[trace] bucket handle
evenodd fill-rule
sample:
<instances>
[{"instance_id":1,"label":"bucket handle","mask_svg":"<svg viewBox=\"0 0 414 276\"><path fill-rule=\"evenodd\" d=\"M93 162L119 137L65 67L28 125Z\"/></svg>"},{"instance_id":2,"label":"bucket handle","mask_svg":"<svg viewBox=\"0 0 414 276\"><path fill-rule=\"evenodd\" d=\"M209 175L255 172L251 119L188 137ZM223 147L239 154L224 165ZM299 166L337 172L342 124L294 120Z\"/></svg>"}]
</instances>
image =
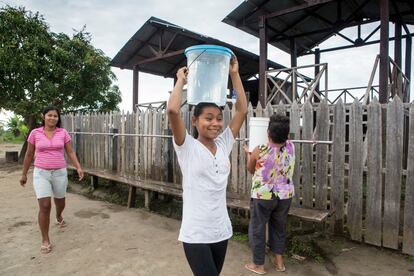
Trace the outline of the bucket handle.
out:
<instances>
[{"instance_id":1,"label":"bucket handle","mask_svg":"<svg viewBox=\"0 0 414 276\"><path fill-rule=\"evenodd\" d=\"M191 64L187 66L187 69L189 69L192 64L204 53L207 49L205 49L190 63Z\"/></svg>"}]
</instances>

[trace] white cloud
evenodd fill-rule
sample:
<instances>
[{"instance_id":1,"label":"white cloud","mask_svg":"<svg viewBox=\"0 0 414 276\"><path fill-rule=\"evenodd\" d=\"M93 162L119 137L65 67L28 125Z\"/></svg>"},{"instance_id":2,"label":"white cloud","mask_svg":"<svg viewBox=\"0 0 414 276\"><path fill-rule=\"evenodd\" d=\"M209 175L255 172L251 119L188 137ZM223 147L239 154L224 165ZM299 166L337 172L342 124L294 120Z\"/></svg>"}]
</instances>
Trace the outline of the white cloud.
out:
<instances>
[{"instance_id":1,"label":"white cloud","mask_svg":"<svg viewBox=\"0 0 414 276\"><path fill-rule=\"evenodd\" d=\"M74 0L70 1L60 0L21 0L17 1L9 0L0 0L0 5L25 6L28 10L40 12L49 24L52 31L72 34L73 29L80 30L85 24L87 31L91 33L93 46L102 50L106 55L112 58L138 29L152 16L157 17L198 33L210 36L258 54L259 50L259 39L252 36L220 21L243 1L239 0L212 1L199 1L177 0L166 1L158 0L138 0L134 1L126 0L113 1L109 0ZM378 45L322 54L321 61L329 63L329 88L336 88L367 85L369 77L375 57L378 52ZM145 102L168 99L168 91L172 89L172 80L140 73L139 84L139 102ZM128 70L122 70L116 68L112 69L118 77L118 84L122 92L123 100L119 108L126 110L131 110L132 92L132 72ZM286 66L290 66L290 58L288 54L269 45L269 58ZM343 46L344 40L336 36L323 43L320 48L334 47L339 44ZM305 56L298 59L299 65L305 65L314 63L314 56ZM363 26L363 34L369 33L371 26ZM390 27L390 32L392 33L394 28ZM390 55L393 49L390 45ZM379 31L375 36L379 38ZM350 31L346 33L351 36Z\"/></svg>"}]
</instances>

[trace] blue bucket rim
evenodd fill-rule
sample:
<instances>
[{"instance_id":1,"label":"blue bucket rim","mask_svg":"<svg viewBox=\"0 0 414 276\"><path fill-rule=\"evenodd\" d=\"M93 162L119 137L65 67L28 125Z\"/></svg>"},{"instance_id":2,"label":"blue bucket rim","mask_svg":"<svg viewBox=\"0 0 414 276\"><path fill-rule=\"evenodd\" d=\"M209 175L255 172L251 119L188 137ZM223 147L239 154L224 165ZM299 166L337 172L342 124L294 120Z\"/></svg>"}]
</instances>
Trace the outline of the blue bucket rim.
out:
<instances>
[{"instance_id":1,"label":"blue bucket rim","mask_svg":"<svg viewBox=\"0 0 414 276\"><path fill-rule=\"evenodd\" d=\"M224 54L231 57L235 55L234 54L230 49L223 46L206 44L201 44L203 45L197 45L189 47L185 49L184 53L187 57L187 55L190 51L201 50L206 52L207 53L219 53Z\"/></svg>"}]
</instances>

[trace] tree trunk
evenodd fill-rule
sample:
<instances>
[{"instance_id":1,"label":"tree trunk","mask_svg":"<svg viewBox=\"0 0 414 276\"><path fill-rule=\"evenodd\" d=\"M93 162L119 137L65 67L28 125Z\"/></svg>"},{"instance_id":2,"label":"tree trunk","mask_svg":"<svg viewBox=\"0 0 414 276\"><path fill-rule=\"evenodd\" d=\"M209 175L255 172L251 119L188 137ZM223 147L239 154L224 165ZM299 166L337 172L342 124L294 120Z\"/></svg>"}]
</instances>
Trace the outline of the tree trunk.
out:
<instances>
[{"instance_id":1,"label":"tree trunk","mask_svg":"<svg viewBox=\"0 0 414 276\"><path fill-rule=\"evenodd\" d=\"M28 126L29 130L28 135L36 126L36 116L34 115L29 115L27 119L26 118L26 122ZM18 163L21 164L23 163L27 148L27 139L25 139L25 141L20 152L19 157ZM26 136L25 138L27 138Z\"/></svg>"}]
</instances>

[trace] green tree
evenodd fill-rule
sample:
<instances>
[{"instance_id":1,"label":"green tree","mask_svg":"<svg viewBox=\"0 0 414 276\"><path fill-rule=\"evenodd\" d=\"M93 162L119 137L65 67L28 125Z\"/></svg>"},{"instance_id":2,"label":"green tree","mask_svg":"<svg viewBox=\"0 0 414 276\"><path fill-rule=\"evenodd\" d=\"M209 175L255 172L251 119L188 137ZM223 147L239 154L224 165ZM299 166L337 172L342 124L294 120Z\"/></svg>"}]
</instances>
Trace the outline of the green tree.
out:
<instances>
[{"instance_id":1,"label":"green tree","mask_svg":"<svg viewBox=\"0 0 414 276\"><path fill-rule=\"evenodd\" d=\"M40 117L40 112L45 106L54 105L61 109L62 113L69 112L91 112L96 111L103 112L117 109L117 105L121 100L119 88L111 83L117 79L110 68L110 60L101 50L94 48L91 44L91 35L85 31L85 27L71 36L61 33L57 34L50 31L48 26L41 14L28 11L23 7L4 6L0 10L0 107L11 111L23 117L30 130L34 128ZM25 152L25 146L21 152Z\"/></svg>"},{"instance_id":2,"label":"green tree","mask_svg":"<svg viewBox=\"0 0 414 276\"><path fill-rule=\"evenodd\" d=\"M21 117L22 116L15 115L11 117L10 117L7 122L7 127L8 129L14 136L15 137L23 136L23 138L27 135L28 131L28 129Z\"/></svg>"}]
</instances>

